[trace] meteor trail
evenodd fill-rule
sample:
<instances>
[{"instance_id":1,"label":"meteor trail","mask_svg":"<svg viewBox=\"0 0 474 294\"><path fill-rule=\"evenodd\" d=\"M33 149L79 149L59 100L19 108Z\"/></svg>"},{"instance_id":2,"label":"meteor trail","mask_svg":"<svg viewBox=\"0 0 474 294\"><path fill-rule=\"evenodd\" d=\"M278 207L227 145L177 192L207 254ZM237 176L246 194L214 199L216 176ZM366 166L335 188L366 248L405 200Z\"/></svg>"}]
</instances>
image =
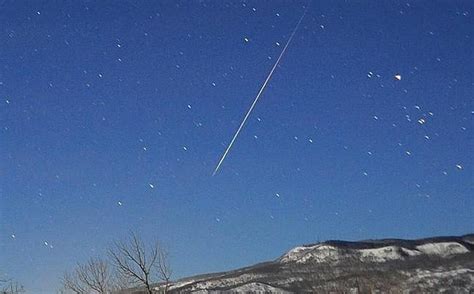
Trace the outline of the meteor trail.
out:
<instances>
[{"instance_id":1,"label":"meteor trail","mask_svg":"<svg viewBox=\"0 0 474 294\"><path fill-rule=\"evenodd\" d=\"M308 9L309 6L307 6L291 34L280 54L264 82L250 107L237 130L232 139L218 163L212 175L213 177L217 173L221 165L225 159L228 153L232 147L235 141L246 122L251 113L259 99L261 95L265 89L275 70L287 49L293 38Z\"/></svg>"}]
</instances>

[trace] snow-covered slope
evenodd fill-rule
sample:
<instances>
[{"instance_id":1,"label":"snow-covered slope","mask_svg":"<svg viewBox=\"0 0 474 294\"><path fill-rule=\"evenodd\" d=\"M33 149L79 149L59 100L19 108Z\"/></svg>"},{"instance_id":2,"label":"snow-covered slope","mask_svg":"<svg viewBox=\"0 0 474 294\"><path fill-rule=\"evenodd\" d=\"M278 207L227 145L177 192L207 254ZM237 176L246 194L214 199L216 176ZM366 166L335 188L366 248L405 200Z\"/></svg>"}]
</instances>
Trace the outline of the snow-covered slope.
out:
<instances>
[{"instance_id":1,"label":"snow-covered slope","mask_svg":"<svg viewBox=\"0 0 474 294\"><path fill-rule=\"evenodd\" d=\"M464 245L454 242L441 242L437 243L429 243L417 246L416 249L425 254L433 255L437 255L442 257L446 257L451 255L458 254L468 253L469 251Z\"/></svg>"},{"instance_id":2,"label":"snow-covered slope","mask_svg":"<svg viewBox=\"0 0 474 294\"><path fill-rule=\"evenodd\" d=\"M283 289L271 286L267 284L257 282L253 282L245 284L239 286L222 291L223 290L196 290L191 293L197 294L220 293L224 292L233 293L245 293L262 294L269 293L284 294L288 294L293 293Z\"/></svg>"},{"instance_id":3,"label":"snow-covered slope","mask_svg":"<svg viewBox=\"0 0 474 294\"><path fill-rule=\"evenodd\" d=\"M386 239L355 242L339 241L329 241L294 248L276 260L237 270L182 279L171 286L170 293L300 293L304 292L325 293L332 291L348 293L385 292L437 292L441 290L453 293L470 293L474 288L474 234L458 237L442 237L414 240Z\"/></svg>"},{"instance_id":4,"label":"snow-covered slope","mask_svg":"<svg viewBox=\"0 0 474 294\"><path fill-rule=\"evenodd\" d=\"M325 263L330 262L334 263L343 262L349 259L356 259L362 262L384 262L392 260L402 260L416 256L427 255L443 257L448 257L452 255L459 254L468 253L469 249L466 246L465 242L433 242L421 243L421 245L411 244L406 242L391 242L393 245L383 246L385 243L350 242L342 242L341 246L333 245L328 245L339 241L337 241L308 246L296 247L281 257L280 261L284 263L289 262L303 263L312 262L318 262ZM467 246L472 245L468 242Z\"/></svg>"}]
</instances>

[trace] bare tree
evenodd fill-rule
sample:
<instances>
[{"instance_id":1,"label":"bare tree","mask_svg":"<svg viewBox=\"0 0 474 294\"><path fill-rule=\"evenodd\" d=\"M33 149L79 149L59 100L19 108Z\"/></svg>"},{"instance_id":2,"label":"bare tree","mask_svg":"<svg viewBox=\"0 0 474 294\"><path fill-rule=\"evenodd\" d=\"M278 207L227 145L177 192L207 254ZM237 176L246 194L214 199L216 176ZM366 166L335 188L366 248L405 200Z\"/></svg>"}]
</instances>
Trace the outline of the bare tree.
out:
<instances>
[{"instance_id":1,"label":"bare tree","mask_svg":"<svg viewBox=\"0 0 474 294\"><path fill-rule=\"evenodd\" d=\"M121 276L130 280L137 286L143 286L148 294L153 294L152 283L159 279L165 282L165 291L167 290L171 275L171 268L168 259L168 254L157 241L151 246L145 246L142 240L137 234L132 232L130 237L124 241L114 242L113 247L109 250L109 254L118 272Z\"/></svg>"},{"instance_id":2,"label":"bare tree","mask_svg":"<svg viewBox=\"0 0 474 294\"><path fill-rule=\"evenodd\" d=\"M0 283L2 283L1 294L16 294L25 293L25 290L23 286L17 282L10 280L1 280Z\"/></svg>"},{"instance_id":3,"label":"bare tree","mask_svg":"<svg viewBox=\"0 0 474 294\"><path fill-rule=\"evenodd\" d=\"M72 273L65 273L62 279L63 288L67 291L77 294L87 294L91 293L106 294L117 289L116 281L109 265L108 262L100 258L92 258L83 264L78 264Z\"/></svg>"},{"instance_id":4,"label":"bare tree","mask_svg":"<svg viewBox=\"0 0 474 294\"><path fill-rule=\"evenodd\" d=\"M75 272L71 273L70 272L66 272L63 276L61 280L62 285L63 287L63 291L66 292L71 292L77 294L87 294L87 288L80 281L78 277Z\"/></svg>"},{"instance_id":5,"label":"bare tree","mask_svg":"<svg viewBox=\"0 0 474 294\"><path fill-rule=\"evenodd\" d=\"M170 282L171 282L172 270L169 260L169 255L168 251L164 248L160 247L158 251L158 259L157 266L159 279L164 282L164 292L167 293Z\"/></svg>"}]
</instances>

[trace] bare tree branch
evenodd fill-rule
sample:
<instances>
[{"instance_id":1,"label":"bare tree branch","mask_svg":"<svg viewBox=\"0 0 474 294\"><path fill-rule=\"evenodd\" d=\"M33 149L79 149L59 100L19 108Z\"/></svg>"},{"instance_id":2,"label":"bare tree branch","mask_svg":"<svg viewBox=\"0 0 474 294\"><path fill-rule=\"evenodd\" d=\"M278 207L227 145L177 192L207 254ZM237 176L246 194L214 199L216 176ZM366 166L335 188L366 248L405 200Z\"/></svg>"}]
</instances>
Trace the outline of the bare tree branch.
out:
<instances>
[{"instance_id":1,"label":"bare tree branch","mask_svg":"<svg viewBox=\"0 0 474 294\"><path fill-rule=\"evenodd\" d=\"M169 284L171 280L172 272L171 266L169 260L169 254L166 249L165 249L157 244L155 248L160 249L156 251L157 255L157 262L158 274L160 279L165 282L165 294L168 290Z\"/></svg>"},{"instance_id":2,"label":"bare tree branch","mask_svg":"<svg viewBox=\"0 0 474 294\"><path fill-rule=\"evenodd\" d=\"M83 264L78 264L72 273L65 273L62 279L63 288L68 291L78 294L88 294L90 293L107 294L113 290L117 290L117 286L114 279L113 274L106 260L98 258L92 258Z\"/></svg>"},{"instance_id":3,"label":"bare tree branch","mask_svg":"<svg viewBox=\"0 0 474 294\"><path fill-rule=\"evenodd\" d=\"M160 279L166 283L166 292L171 276L171 268L168 259L168 255L158 243L157 243L150 247L146 246L141 238L137 234L132 232L130 236L126 241L114 242L113 247L108 251L113 264L117 270L123 277L131 280L138 285L145 287L146 293L151 294L153 293L152 284Z\"/></svg>"},{"instance_id":4,"label":"bare tree branch","mask_svg":"<svg viewBox=\"0 0 474 294\"><path fill-rule=\"evenodd\" d=\"M25 293L25 290L23 286L17 282L16 281L8 280L2 280L1 283L4 284L5 282L5 285L3 285L1 290L0 290L2 294L18 294Z\"/></svg>"}]
</instances>

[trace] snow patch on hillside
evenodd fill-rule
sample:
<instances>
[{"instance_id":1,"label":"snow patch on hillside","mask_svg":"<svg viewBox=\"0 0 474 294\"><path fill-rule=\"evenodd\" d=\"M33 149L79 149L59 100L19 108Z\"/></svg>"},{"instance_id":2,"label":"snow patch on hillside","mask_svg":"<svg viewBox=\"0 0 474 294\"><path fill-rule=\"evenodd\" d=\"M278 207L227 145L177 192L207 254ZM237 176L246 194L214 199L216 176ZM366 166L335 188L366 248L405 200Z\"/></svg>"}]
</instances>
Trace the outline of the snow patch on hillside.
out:
<instances>
[{"instance_id":1,"label":"snow patch on hillside","mask_svg":"<svg viewBox=\"0 0 474 294\"><path fill-rule=\"evenodd\" d=\"M417 246L416 247L417 249L425 254L430 255L437 255L442 257L446 257L451 255L458 254L468 253L469 251L466 247L458 243L454 242L441 242L439 243L429 243Z\"/></svg>"},{"instance_id":2,"label":"snow patch on hillside","mask_svg":"<svg viewBox=\"0 0 474 294\"><path fill-rule=\"evenodd\" d=\"M180 288L191 284L195 282L197 282L193 279L189 279L191 280L186 280L181 282L177 282L170 286L169 288L170 290ZM154 290L159 290L160 288L158 287Z\"/></svg>"},{"instance_id":3,"label":"snow patch on hillside","mask_svg":"<svg viewBox=\"0 0 474 294\"><path fill-rule=\"evenodd\" d=\"M368 262L383 262L391 260L398 260L403 259L407 256L411 257L413 256L417 256L422 254L422 252L401 247L395 246L387 246L383 247L370 249L362 249L358 251L361 255L361 261Z\"/></svg>"},{"instance_id":4,"label":"snow patch on hillside","mask_svg":"<svg viewBox=\"0 0 474 294\"><path fill-rule=\"evenodd\" d=\"M291 250L280 259L284 263L294 261L298 263L303 263L309 261L309 260L319 262L337 262L340 258L339 249L333 246L323 244L313 246L305 247L297 247Z\"/></svg>"},{"instance_id":5,"label":"snow patch on hillside","mask_svg":"<svg viewBox=\"0 0 474 294\"><path fill-rule=\"evenodd\" d=\"M265 284L256 282L252 282L252 283L245 284L231 289L229 292L234 293L277 293L281 294L292 293L282 289Z\"/></svg>"},{"instance_id":6,"label":"snow patch on hillside","mask_svg":"<svg viewBox=\"0 0 474 294\"><path fill-rule=\"evenodd\" d=\"M393 260L402 259L401 251L399 247L393 246L388 246L379 248L371 249L362 249L358 251L361 255L361 261L384 262L389 260Z\"/></svg>"},{"instance_id":7,"label":"snow patch on hillside","mask_svg":"<svg viewBox=\"0 0 474 294\"><path fill-rule=\"evenodd\" d=\"M212 279L197 281L192 281L186 284L190 284L193 291L198 291L204 289L229 288L233 286L247 283L260 277L259 275L245 273L234 277L229 277L217 279ZM178 288L183 287L182 285L173 285L173 290Z\"/></svg>"},{"instance_id":8,"label":"snow patch on hillside","mask_svg":"<svg viewBox=\"0 0 474 294\"><path fill-rule=\"evenodd\" d=\"M408 256L417 256L422 254L423 253L417 250L413 250L405 248L404 249L402 246L401 251Z\"/></svg>"}]
</instances>

